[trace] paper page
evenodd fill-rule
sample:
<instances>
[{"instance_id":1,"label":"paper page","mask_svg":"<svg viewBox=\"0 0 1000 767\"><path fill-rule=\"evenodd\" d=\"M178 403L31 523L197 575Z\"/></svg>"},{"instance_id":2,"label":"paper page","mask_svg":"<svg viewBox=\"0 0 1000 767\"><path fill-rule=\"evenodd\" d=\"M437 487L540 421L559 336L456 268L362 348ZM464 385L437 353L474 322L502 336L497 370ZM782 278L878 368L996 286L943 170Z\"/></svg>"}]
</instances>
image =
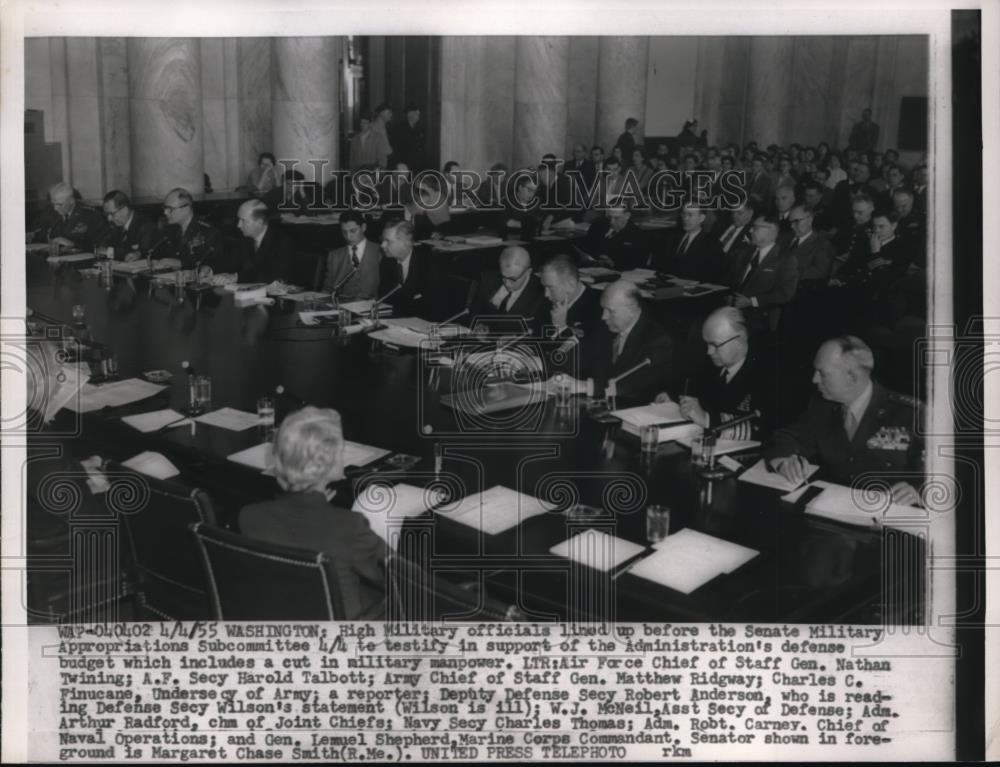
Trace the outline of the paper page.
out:
<instances>
[{"instance_id":1,"label":"paper page","mask_svg":"<svg viewBox=\"0 0 1000 767\"><path fill-rule=\"evenodd\" d=\"M639 284L656 277L656 273L653 269L638 268L623 272L620 278Z\"/></svg>"},{"instance_id":2,"label":"paper page","mask_svg":"<svg viewBox=\"0 0 1000 767\"><path fill-rule=\"evenodd\" d=\"M122 465L133 470L155 478L165 480L180 474L179 470L166 457L159 453L151 451L145 451L123 462Z\"/></svg>"},{"instance_id":3,"label":"paper page","mask_svg":"<svg viewBox=\"0 0 1000 767\"><path fill-rule=\"evenodd\" d=\"M369 314L374 303L374 299L365 299L357 301L342 303L341 307L346 309L353 314L365 315ZM391 311L391 305L384 303L379 304L379 312L387 311Z\"/></svg>"},{"instance_id":4,"label":"paper page","mask_svg":"<svg viewBox=\"0 0 1000 767\"><path fill-rule=\"evenodd\" d=\"M389 454L389 450L385 449L345 440L343 460L344 465L363 466Z\"/></svg>"},{"instance_id":5,"label":"paper page","mask_svg":"<svg viewBox=\"0 0 1000 767\"><path fill-rule=\"evenodd\" d=\"M69 263L95 259L95 253L75 253L56 256L51 256L47 258L47 263Z\"/></svg>"},{"instance_id":6,"label":"paper page","mask_svg":"<svg viewBox=\"0 0 1000 767\"><path fill-rule=\"evenodd\" d=\"M660 548L659 550L637 563L628 570L630 574L667 587L684 594L689 594L716 577L722 573L712 562L699 559L696 555L689 553L678 547ZM671 541L672 536L665 541Z\"/></svg>"},{"instance_id":7,"label":"paper page","mask_svg":"<svg viewBox=\"0 0 1000 767\"><path fill-rule=\"evenodd\" d=\"M609 535L603 532L588 529L569 539L550 548L550 552L603 572L607 572L645 551L644 546Z\"/></svg>"},{"instance_id":8,"label":"paper page","mask_svg":"<svg viewBox=\"0 0 1000 767\"><path fill-rule=\"evenodd\" d=\"M786 479L776 472L769 471L765 464L764 459L760 459L739 476L739 480L788 492L796 489L802 483L794 483ZM805 474L806 480L818 470L819 466L807 463Z\"/></svg>"},{"instance_id":9,"label":"paper page","mask_svg":"<svg viewBox=\"0 0 1000 767\"><path fill-rule=\"evenodd\" d=\"M759 554L757 550L715 537L689 528L685 528L655 544L653 548L659 550L666 548L679 547L701 559L712 562L721 573L731 573Z\"/></svg>"},{"instance_id":10,"label":"paper page","mask_svg":"<svg viewBox=\"0 0 1000 767\"><path fill-rule=\"evenodd\" d=\"M893 503L890 494L878 489L853 488L831 483L823 483L824 491L807 505L805 511L809 514L849 524L863 526L886 524L892 526L893 521L898 522L924 515L923 511L917 507Z\"/></svg>"},{"instance_id":11,"label":"paper page","mask_svg":"<svg viewBox=\"0 0 1000 767\"><path fill-rule=\"evenodd\" d=\"M299 312L298 314L300 321L305 325L316 325L320 324L320 319L326 317L339 316L339 309L332 309L330 310L309 311Z\"/></svg>"},{"instance_id":12,"label":"paper page","mask_svg":"<svg viewBox=\"0 0 1000 767\"><path fill-rule=\"evenodd\" d=\"M716 456L758 448L761 444L758 440L744 440L718 439L714 451ZM688 448L690 448L695 435L686 435L675 439L678 443Z\"/></svg>"},{"instance_id":13,"label":"paper page","mask_svg":"<svg viewBox=\"0 0 1000 767\"><path fill-rule=\"evenodd\" d=\"M274 464L273 449L272 443L265 442L227 456L227 460L242 464L265 472L266 473L273 471Z\"/></svg>"},{"instance_id":14,"label":"paper page","mask_svg":"<svg viewBox=\"0 0 1000 767\"><path fill-rule=\"evenodd\" d=\"M439 512L449 519L491 535L495 535L515 527L525 520L549 511L538 499L499 485L464 498L456 509Z\"/></svg>"},{"instance_id":15,"label":"paper page","mask_svg":"<svg viewBox=\"0 0 1000 767\"><path fill-rule=\"evenodd\" d=\"M66 407L77 412L86 413L101 409L105 407L116 407L136 402L155 395L166 388L137 378L132 378L121 381L97 386L90 384L84 386L78 401L72 400L67 403Z\"/></svg>"},{"instance_id":16,"label":"paper page","mask_svg":"<svg viewBox=\"0 0 1000 767\"><path fill-rule=\"evenodd\" d=\"M611 414L619 418L624 422L637 427L653 424L663 424L690 423L680 414L680 404L673 402L655 403L615 411Z\"/></svg>"},{"instance_id":17,"label":"paper page","mask_svg":"<svg viewBox=\"0 0 1000 767\"><path fill-rule=\"evenodd\" d=\"M177 426L187 425L191 423L191 419L185 419L182 414L172 409L164 409L156 411L121 417L123 422L143 433L153 432L170 424Z\"/></svg>"},{"instance_id":18,"label":"paper page","mask_svg":"<svg viewBox=\"0 0 1000 767\"><path fill-rule=\"evenodd\" d=\"M426 489L403 483L392 486L380 483L372 483L366 485L355 501L352 510L365 515L373 531L383 540L394 548L398 543L398 538L389 534L390 522L400 523L403 519L420 515L439 502L442 498L436 493L430 494Z\"/></svg>"},{"instance_id":19,"label":"paper page","mask_svg":"<svg viewBox=\"0 0 1000 767\"><path fill-rule=\"evenodd\" d=\"M43 420L46 424L53 419L56 413L64 407L68 407L71 402L79 402L82 391L90 377L82 364L68 364L60 366L60 373L66 377L59 383L57 376L48 376L49 386L55 385L55 390L46 403L46 409L43 415Z\"/></svg>"},{"instance_id":20,"label":"paper page","mask_svg":"<svg viewBox=\"0 0 1000 767\"><path fill-rule=\"evenodd\" d=\"M404 327L387 327L371 333L370 337L374 340L400 347L417 348L428 339L425 334L414 332Z\"/></svg>"},{"instance_id":21,"label":"paper page","mask_svg":"<svg viewBox=\"0 0 1000 767\"><path fill-rule=\"evenodd\" d=\"M195 418L198 422L233 431L243 431L259 424L259 418L256 414L225 407Z\"/></svg>"},{"instance_id":22,"label":"paper page","mask_svg":"<svg viewBox=\"0 0 1000 767\"><path fill-rule=\"evenodd\" d=\"M313 291L302 291L300 292L295 292L289 293L283 298L296 302L305 302L329 300L331 294Z\"/></svg>"}]
</instances>

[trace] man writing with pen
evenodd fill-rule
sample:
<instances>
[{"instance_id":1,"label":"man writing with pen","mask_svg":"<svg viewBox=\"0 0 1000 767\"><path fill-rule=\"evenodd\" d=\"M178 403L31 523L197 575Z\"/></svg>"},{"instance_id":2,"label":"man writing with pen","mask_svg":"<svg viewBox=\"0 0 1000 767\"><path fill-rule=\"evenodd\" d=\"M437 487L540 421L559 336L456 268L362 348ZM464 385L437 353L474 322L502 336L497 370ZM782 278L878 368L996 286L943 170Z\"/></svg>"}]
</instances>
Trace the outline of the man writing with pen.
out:
<instances>
[{"instance_id":1,"label":"man writing with pen","mask_svg":"<svg viewBox=\"0 0 1000 767\"><path fill-rule=\"evenodd\" d=\"M891 483L892 502L904 505L919 504L918 488L923 484L922 444L919 438L920 404L912 398L894 393L872 380L874 358L871 350L859 337L841 336L823 343L815 356L813 381L820 396L814 398L796 422L776 432L764 455L771 468L792 482L800 483L806 479L806 461L818 463L825 478L842 484L861 485L872 482Z\"/></svg>"},{"instance_id":2,"label":"man writing with pen","mask_svg":"<svg viewBox=\"0 0 1000 767\"><path fill-rule=\"evenodd\" d=\"M761 413L761 419L745 421L722 433L726 439L752 439L767 429L767 425L774 411L770 404L773 389L757 356L752 352L746 318L742 311L733 307L723 307L711 313L702 325L702 337L707 349L708 363L693 380L685 384L685 390L679 401L680 411L683 417L705 428L714 427L756 411ZM657 402L671 401L665 392L656 397Z\"/></svg>"}]
</instances>

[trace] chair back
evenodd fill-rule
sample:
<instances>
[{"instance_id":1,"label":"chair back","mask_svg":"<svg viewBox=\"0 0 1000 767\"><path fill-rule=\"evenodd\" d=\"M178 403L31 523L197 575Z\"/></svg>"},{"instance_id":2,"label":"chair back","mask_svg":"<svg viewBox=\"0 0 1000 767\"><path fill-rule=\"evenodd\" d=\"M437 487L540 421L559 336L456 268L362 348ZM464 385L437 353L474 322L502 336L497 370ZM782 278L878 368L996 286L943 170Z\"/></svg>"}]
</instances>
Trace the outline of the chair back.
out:
<instances>
[{"instance_id":1,"label":"chair back","mask_svg":"<svg viewBox=\"0 0 1000 767\"><path fill-rule=\"evenodd\" d=\"M213 617L217 620L274 620L295 621L346 620L339 583L332 561L323 553L273 544L202 523L197 523L191 526L197 545L212 606Z\"/></svg>"},{"instance_id":2,"label":"chair back","mask_svg":"<svg viewBox=\"0 0 1000 767\"><path fill-rule=\"evenodd\" d=\"M204 620L211 616L203 577L188 526L196 522L214 523L215 516L211 500L205 492L173 480L160 480L134 471L118 464L110 464L106 471L110 486L108 494L120 493L124 500L129 493L149 493L145 503L131 504L139 508L120 514L125 524L138 604L152 615L165 620Z\"/></svg>"}]
</instances>

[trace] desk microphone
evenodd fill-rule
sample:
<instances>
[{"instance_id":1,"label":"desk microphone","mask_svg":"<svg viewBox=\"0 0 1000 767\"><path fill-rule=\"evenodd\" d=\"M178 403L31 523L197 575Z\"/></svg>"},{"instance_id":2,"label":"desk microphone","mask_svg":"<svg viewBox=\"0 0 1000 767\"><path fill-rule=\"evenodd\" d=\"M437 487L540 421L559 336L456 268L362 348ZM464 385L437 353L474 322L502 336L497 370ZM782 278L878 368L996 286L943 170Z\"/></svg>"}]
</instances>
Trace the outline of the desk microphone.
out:
<instances>
[{"instance_id":1,"label":"desk microphone","mask_svg":"<svg viewBox=\"0 0 1000 767\"><path fill-rule=\"evenodd\" d=\"M339 281L335 285L332 290L332 296L337 296L337 295L344 284L350 280L358 271L358 267L352 267L351 271L343 278Z\"/></svg>"},{"instance_id":2,"label":"desk microphone","mask_svg":"<svg viewBox=\"0 0 1000 767\"><path fill-rule=\"evenodd\" d=\"M724 430L759 417L761 416L760 410L755 410L747 414L738 418L723 422L713 427L710 427L704 431L718 437Z\"/></svg>"},{"instance_id":3,"label":"desk microphone","mask_svg":"<svg viewBox=\"0 0 1000 767\"><path fill-rule=\"evenodd\" d=\"M467 307L461 311L449 318L438 323L437 326L439 328L453 322L459 318L464 316L469 313L469 308Z\"/></svg>"},{"instance_id":4,"label":"desk microphone","mask_svg":"<svg viewBox=\"0 0 1000 767\"><path fill-rule=\"evenodd\" d=\"M307 401L296 394L290 391L283 384L278 384L274 390L275 394L286 399L292 403L297 407L304 407L308 405Z\"/></svg>"},{"instance_id":5,"label":"desk microphone","mask_svg":"<svg viewBox=\"0 0 1000 767\"><path fill-rule=\"evenodd\" d=\"M158 249L165 243L169 241L169 237L163 235L160 240L147 250L146 257L148 270L152 271L152 259L154 252Z\"/></svg>"},{"instance_id":6,"label":"desk microphone","mask_svg":"<svg viewBox=\"0 0 1000 767\"><path fill-rule=\"evenodd\" d=\"M625 379L641 369L652 364L651 359L647 357L631 368L619 375L609 379L609 384L615 384L619 381Z\"/></svg>"},{"instance_id":7,"label":"desk microphone","mask_svg":"<svg viewBox=\"0 0 1000 767\"><path fill-rule=\"evenodd\" d=\"M403 288L403 284L401 282L383 296L374 300L371 309L371 320L377 323L379 313L379 308L382 303L395 293Z\"/></svg>"}]
</instances>

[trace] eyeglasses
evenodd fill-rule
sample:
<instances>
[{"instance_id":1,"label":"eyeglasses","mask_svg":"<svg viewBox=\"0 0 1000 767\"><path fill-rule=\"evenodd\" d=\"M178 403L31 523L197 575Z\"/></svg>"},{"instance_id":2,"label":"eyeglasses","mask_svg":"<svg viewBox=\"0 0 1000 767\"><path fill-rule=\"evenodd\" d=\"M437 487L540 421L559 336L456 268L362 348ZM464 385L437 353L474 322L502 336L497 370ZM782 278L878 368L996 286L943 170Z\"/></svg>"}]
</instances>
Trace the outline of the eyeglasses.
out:
<instances>
[{"instance_id":1,"label":"eyeglasses","mask_svg":"<svg viewBox=\"0 0 1000 767\"><path fill-rule=\"evenodd\" d=\"M790 224L796 224L807 220L806 216L801 218L789 219L788 220Z\"/></svg>"},{"instance_id":2,"label":"eyeglasses","mask_svg":"<svg viewBox=\"0 0 1000 767\"><path fill-rule=\"evenodd\" d=\"M164 205L163 210L167 212L172 212L190 206L190 203L186 203L178 206L174 206Z\"/></svg>"},{"instance_id":3,"label":"eyeglasses","mask_svg":"<svg viewBox=\"0 0 1000 767\"><path fill-rule=\"evenodd\" d=\"M731 342L741 337L739 336L734 336L726 340L718 343L709 342L705 342L707 348L709 352L714 351L718 352L722 347Z\"/></svg>"}]
</instances>

